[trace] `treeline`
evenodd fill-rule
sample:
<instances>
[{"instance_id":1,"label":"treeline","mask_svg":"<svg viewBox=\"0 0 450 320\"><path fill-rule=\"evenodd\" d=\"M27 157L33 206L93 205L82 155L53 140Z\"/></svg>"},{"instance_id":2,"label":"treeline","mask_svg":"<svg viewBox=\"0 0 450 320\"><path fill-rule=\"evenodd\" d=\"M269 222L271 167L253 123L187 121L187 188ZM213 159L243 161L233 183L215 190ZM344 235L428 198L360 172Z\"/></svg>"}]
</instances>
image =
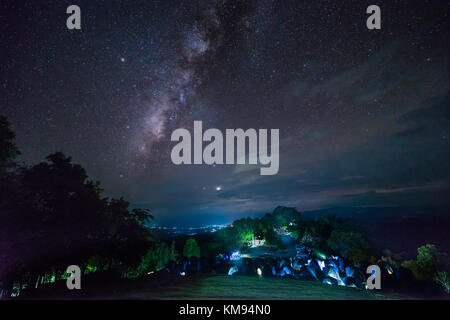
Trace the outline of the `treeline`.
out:
<instances>
[{"instance_id":1,"label":"treeline","mask_svg":"<svg viewBox=\"0 0 450 320\"><path fill-rule=\"evenodd\" d=\"M218 231L209 239L200 242L202 255L211 255L221 253L229 253L235 250L246 249L250 240L255 239L265 239L265 244L274 246L281 249L286 248L281 238L284 233L306 245L320 255L329 256L336 255L356 265L388 265L393 268L400 268L407 269L419 281L433 281L442 285L448 293L450 289L450 276L445 270L449 269L448 257L432 244L427 244L418 248L417 259L409 260L402 254L396 254L387 249L378 248L358 232L358 226L353 220L340 218L335 215L323 216L317 219L302 219L301 214L294 208L279 206L272 213L268 213L260 218L247 218L236 220L229 226Z\"/></svg>"},{"instance_id":2,"label":"treeline","mask_svg":"<svg viewBox=\"0 0 450 320\"><path fill-rule=\"evenodd\" d=\"M20 153L14 143L15 136L6 117L0 117L0 296L10 296L14 287L16 294L25 288L31 288L66 277L65 271L68 266L74 264L79 265L85 273L107 270L114 270L126 277L133 277L165 265L170 257L170 248L165 244L153 239L144 224L154 217L145 209L130 209L128 202L123 199L114 199L103 197L99 182L90 180L85 170L79 165L72 163L71 158L59 152L50 155L42 162L33 166L19 165L16 161Z\"/></svg>"},{"instance_id":3,"label":"treeline","mask_svg":"<svg viewBox=\"0 0 450 320\"><path fill-rule=\"evenodd\" d=\"M301 214L294 208L279 206L272 213L268 213L260 218L245 218L234 221L231 225L216 232L213 238L202 245L202 252L209 254L216 254L246 248L250 240L255 239L263 239L267 245L271 245L282 249L286 246L282 240L282 235L285 234L306 244L328 255L336 254L355 262L370 260L370 254L373 250L368 241L363 238L362 235L355 231L355 225L350 221L341 219L333 215L325 216L315 220L310 220L302 219Z\"/></svg>"}]
</instances>

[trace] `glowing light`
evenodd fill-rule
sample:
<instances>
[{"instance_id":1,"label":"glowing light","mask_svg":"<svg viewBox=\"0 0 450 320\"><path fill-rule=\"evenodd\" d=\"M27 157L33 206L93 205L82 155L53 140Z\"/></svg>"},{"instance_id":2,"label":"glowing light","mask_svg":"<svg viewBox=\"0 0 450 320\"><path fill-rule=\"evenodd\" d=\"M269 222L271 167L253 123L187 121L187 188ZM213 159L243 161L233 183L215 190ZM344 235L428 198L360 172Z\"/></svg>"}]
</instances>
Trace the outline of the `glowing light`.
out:
<instances>
[{"instance_id":1,"label":"glowing light","mask_svg":"<svg viewBox=\"0 0 450 320\"><path fill-rule=\"evenodd\" d=\"M216 191L221 191L222 189L222 187L221 186L217 186L216 189Z\"/></svg>"},{"instance_id":2,"label":"glowing light","mask_svg":"<svg viewBox=\"0 0 450 320\"><path fill-rule=\"evenodd\" d=\"M326 255L318 251L313 252L320 258L322 259L326 259L327 257Z\"/></svg>"},{"instance_id":3,"label":"glowing light","mask_svg":"<svg viewBox=\"0 0 450 320\"><path fill-rule=\"evenodd\" d=\"M325 267L325 262L321 260L317 260L319 266L322 271Z\"/></svg>"},{"instance_id":4,"label":"glowing light","mask_svg":"<svg viewBox=\"0 0 450 320\"><path fill-rule=\"evenodd\" d=\"M228 275L232 275L238 271L238 268L236 266L232 266L229 270Z\"/></svg>"},{"instance_id":5,"label":"glowing light","mask_svg":"<svg viewBox=\"0 0 450 320\"><path fill-rule=\"evenodd\" d=\"M389 266L386 266L386 268L389 274L392 275L393 274L393 270L391 266L387 265Z\"/></svg>"},{"instance_id":6,"label":"glowing light","mask_svg":"<svg viewBox=\"0 0 450 320\"><path fill-rule=\"evenodd\" d=\"M262 276L262 272L260 268L257 268L257 272L258 276Z\"/></svg>"},{"instance_id":7,"label":"glowing light","mask_svg":"<svg viewBox=\"0 0 450 320\"><path fill-rule=\"evenodd\" d=\"M232 260L232 261L241 259L241 256L239 251L234 251L236 252L232 252L230 256L230 260Z\"/></svg>"}]
</instances>

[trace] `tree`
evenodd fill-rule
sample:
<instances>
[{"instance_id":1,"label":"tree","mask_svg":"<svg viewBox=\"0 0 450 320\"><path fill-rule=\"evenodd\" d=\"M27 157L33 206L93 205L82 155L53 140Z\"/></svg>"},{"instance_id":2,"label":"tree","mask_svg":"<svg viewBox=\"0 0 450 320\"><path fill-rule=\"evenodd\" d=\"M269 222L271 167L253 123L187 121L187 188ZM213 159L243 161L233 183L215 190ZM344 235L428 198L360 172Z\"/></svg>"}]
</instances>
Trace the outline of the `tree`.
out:
<instances>
[{"instance_id":1,"label":"tree","mask_svg":"<svg viewBox=\"0 0 450 320\"><path fill-rule=\"evenodd\" d=\"M31 167L20 168L15 175L8 174L6 183L0 185L9 186L7 197L0 196L0 257L0 261L7 261L0 264L0 279L4 280L2 285L8 293L14 281L23 280L34 286L42 278L59 279L68 265L73 264L88 267L92 270L102 270L89 263L99 259L88 259L97 254L104 258L100 264L121 266L138 264L151 238L144 223L153 218L146 209L129 209L129 203L122 199L114 199L102 198L99 182L89 180L86 171L79 165L72 163L70 158L61 153L55 153L48 156L45 161Z\"/></svg>"},{"instance_id":2,"label":"tree","mask_svg":"<svg viewBox=\"0 0 450 320\"><path fill-rule=\"evenodd\" d=\"M341 230L337 229L332 231L330 236L327 241L327 244L329 248L346 258L356 263L356 262L367 261L369 257L368 253L369 249L369 245L368 244L359 233Z\"/></svg>"},{"instance_id":3,"label":"tree","mask_svg":"<svg viewBox=\"0 0 450 320\"><path fill-rule=\"evenodd\" d=\"M426 272L430 277L433 276L441 264L441 254L435 245L431 244L427 244L418 248L417 263L420 269Z\"/></svg>"},{"instance_id":4,"label":"tree","mask_svg":"<svg viewBox=\"0 0 450 320\"><path fill-rule=\"evenodd\" d=\"M176 251L175 244L175 240L172 240L171 245L170 252L170 256L169 261L172 261L177 262L178 260L178 252Z\"/></svg>"},{"instance_id":5,"label":"tree","mask_svg":"<svg viewBox=\"0 0 450 320\"><path fill-rule=\"evenodd\" d=\"M193 238L188 238L186 242L183 249L183 255L188 258L195 257L200 257L200 249L195 239Z\"/></svg>"},{"instance_id":6,"label":"tree","mask_svg":"<svg viewBox=\"0 0 450 320\"><path fill-rule=\"evenodd\" d=\"M16 170L12 171L6 170L12 166L13 162L20 153L14 143L15 135L11 129L10 124L6 117L0 115L0 262L0 285L3 284L7 293L12 285L14 275L11 271L20 263L21 257L16 253L17 245L11 244L11 238L16 238L24 236L17 228L14 228L13 222L18 219L16 214L17 206L24 197L20 189L20 177Z\"/></svg>"},{"instance_id":7,"label":"tree","mask_svg":"<svg viewBox=\"0 0 450 320\"><path fill-rule=\"evenodd\" d=\"M418 248L418 254L416 260L408 260L403 262L402 266L411 270L416 278L416 279L421 280L431 280L440 269L442 266L442 255L436 246L432 244L427 244Z\"/></svg>"},{"instance_id":8,"label":"tree","mask_svg":"<svg viewBox=\"0 0 450 320\"><path fill-rule=\"evenodd\" d=\"M0 116L0 170L3 170L8 164L8 162L13 161L16 157L20 155L20 152L14 143L15 133L11 130L9 120L4 116Z\"/></svg>"},{"instance_id":9,"label":"tree","mask_svg":"<svg viewBox=\"0 0 450 320\"><path fill-rule=\"evenodd\" d=\"M450 276L447 272L441 271L437 271L433 278L433 279L435 282L441 285L446 293L450 293Z\"/></svg>"}]
</instances>

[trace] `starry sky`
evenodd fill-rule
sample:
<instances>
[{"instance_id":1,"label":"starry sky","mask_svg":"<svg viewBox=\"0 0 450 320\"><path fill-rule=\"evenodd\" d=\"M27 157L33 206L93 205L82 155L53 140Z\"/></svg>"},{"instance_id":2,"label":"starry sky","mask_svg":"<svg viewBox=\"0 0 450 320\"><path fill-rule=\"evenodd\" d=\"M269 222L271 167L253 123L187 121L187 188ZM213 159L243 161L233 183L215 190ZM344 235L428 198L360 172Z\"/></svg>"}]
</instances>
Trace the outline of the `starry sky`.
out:
<instances>
[{"instance_id":1,"label":"starry sky","mask_svg":"<svg viewBox=\"0 0 450 320\"><path fill-rule=\"evenodd\" d=\"M84 167L92 179L100 180L107 196L123 197L136 206L151 209L158 223L192 225L230 222L234 219L268 212L278 205L296 206L300 211L336 206L402 206L449 205L450 178L449 47L449 4L444 1L321 1L277 0L107 1L2 1L0 5L0 113L8 117L17 136L16 142L22 152L21 161L31 164L41 161L50 153L62 151ZM169 157L175 143L170 141L171 132L178 127L192 129L194 120L202 120L204 128L280 128L279 174L272 176L260 176L260 165L173 165ZM381 6L382 30L368 30L366 8L372 4ZM66 9L71 3L81 7L81 30L68 30Z\"/></svg>"}]
</instances>

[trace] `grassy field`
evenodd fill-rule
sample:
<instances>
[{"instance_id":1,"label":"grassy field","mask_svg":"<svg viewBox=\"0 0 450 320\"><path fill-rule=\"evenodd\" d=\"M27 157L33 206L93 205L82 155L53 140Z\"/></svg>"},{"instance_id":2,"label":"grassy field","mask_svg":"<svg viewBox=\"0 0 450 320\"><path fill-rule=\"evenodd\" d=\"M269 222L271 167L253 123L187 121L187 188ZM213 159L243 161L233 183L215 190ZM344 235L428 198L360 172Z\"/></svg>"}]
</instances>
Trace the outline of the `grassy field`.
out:
<instances>
[{"instance_id":1,"label":"grassy field","mask_svg":"<svg viewBox=\"0 0 450 320\"><path fill-rule=\"evenodd\" d=\"M374 291L369 291L352 288L325 285L317 282L286 279L260 278L247 276L204 275L194 277L158 286L154 284L150 287L146 288L144 283L141 283L140 287L135 290L128 290L120 292L118 297L116 292L109 296L109 295L93 298L110 299L108 298L131 299L259 299L263 300L268 299L280 299L284 300L291 299L320 299L353 300L392 299L392 296L388 297Z\"/></svg>"}]
</instances>

